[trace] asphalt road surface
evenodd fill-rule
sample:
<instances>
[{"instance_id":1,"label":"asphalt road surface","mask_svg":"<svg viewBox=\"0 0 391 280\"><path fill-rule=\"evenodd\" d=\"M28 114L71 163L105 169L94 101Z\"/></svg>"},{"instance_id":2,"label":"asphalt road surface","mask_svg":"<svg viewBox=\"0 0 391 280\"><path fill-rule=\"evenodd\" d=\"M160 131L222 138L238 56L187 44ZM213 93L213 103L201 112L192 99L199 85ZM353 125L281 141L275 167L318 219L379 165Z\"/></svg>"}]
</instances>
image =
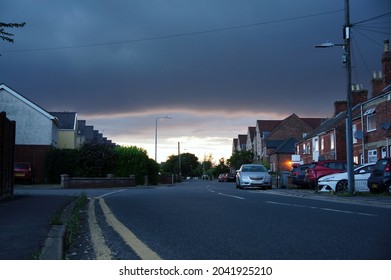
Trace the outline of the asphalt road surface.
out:
<instances>
[{"instance_id":1,"label":"asphalt road surface","mask_svg":"<svg viewBox=\"0 0 391 280\"><path fill-rule=\"evenodd\" d=\"M70 252L70 259L138 259L197 260L262 259L279 260L332 260L391 259L391 208L344 203L274 194L270 191L237 190L234 183L196 180L169 187L142 188L118 190L92 197L85 211L84 235L81 239L77 253Z\"/></svg>"}]
</instances>

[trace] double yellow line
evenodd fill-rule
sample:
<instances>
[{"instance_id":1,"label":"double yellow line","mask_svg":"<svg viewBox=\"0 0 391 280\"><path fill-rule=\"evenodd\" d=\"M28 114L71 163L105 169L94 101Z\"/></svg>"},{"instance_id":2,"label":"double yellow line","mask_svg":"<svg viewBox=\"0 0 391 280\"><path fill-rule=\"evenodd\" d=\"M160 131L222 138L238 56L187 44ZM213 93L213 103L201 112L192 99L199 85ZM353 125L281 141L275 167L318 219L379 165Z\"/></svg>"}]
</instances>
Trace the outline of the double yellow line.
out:
<instances>
[{"instance_id":1,"label":"double yellow line","mask_svg":"<svg viewBox=\"0 0 391 280\"><path fill-rule=\"evenodd\" d=\"M105 202L103 198L98 198L99 204L105 216L107 222L121 237L128 246L143 260L161 260L161 257L157 253L152 250L145 244L132 232L117 219L111 211ZM110 249L107 245L96 219L95 209L94 204L96 199L92 198L89 203L88 212L88 219L89 227L91 235L91 239L97 259L104 260L108 260L112 259L112 254Z\"/></svg>"}]
</instances>

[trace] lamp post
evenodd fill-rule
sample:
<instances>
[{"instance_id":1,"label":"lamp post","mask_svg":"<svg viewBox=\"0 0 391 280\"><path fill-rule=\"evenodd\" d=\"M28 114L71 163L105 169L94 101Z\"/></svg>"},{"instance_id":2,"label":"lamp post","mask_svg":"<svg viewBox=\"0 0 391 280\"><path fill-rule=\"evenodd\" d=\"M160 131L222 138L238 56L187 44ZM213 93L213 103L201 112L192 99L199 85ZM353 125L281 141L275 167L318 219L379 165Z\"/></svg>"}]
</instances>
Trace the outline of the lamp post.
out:
<instances>
[{"instance_id":1,"label":"lamp post","mask_svg":"<svg viewBox=\"0 0 391 280\"><path fill-rule=\"evenodd\" d=\"M158 120L163 119L172 119L172 118L166 115L167 116L161 117L156 117L155 122L155 160L157 163L157 134Z\"/></svg>"},{"instance_id":2,"label":"lamp post","mask_svg":"<svg viewBox=\"0 0 391 280\"><path fill-rule=\"evenodd\" d=\"M352 91L351 86L352 82L351 65L351 52L350 41L351 37L350 28L351 28L349 6L349 0L345 0L345 21L343 34L344 42L343 44L335 44L331 42L327 42L316 46L318 48L325 48L337 46L343 46L345 51L343 62L346 64L347 82L347 108L346 131L346 151L347 163L348 185L348 191L353 194L355 191L354 170L353 153L353 144L352 121Z\"/></svg>"}]
</instances>

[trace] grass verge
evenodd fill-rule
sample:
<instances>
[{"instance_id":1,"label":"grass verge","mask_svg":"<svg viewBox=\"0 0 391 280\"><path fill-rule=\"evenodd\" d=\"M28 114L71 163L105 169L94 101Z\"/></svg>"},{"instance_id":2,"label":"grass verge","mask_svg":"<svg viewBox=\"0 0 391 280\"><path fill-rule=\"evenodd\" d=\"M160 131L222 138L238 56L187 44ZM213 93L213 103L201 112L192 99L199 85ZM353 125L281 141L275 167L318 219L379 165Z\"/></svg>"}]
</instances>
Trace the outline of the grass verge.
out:
<instances>
[{"instance_id":1,"label":"grass verge","mask_svg":"<svg viewBox=\"0 0 391 280\"><path fill-rule=\"evenodd\" d=\"M78 234L80 226L80 216L81 212L84 208L88 200L88 199L85 193L82 194L76 198L75 204L70 216L66 223L66 228L64 242L64 246L65 248L69 248L73 243L75 239L75 236Z\"/></svg>"}]
</instances>

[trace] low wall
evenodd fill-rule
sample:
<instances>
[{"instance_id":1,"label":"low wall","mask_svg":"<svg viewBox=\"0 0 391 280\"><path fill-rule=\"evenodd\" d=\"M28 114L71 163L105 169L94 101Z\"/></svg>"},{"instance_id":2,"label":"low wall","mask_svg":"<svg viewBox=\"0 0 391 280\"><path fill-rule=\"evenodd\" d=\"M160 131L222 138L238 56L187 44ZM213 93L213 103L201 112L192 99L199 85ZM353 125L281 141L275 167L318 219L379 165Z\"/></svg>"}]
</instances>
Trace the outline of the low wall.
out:
<instances>
[{"instance_id":1,"label":"low wall","mask_svg":"<svg viewBox=\"0 0 391 280\"><path fill-rule=\"evenodd\" d=\"M77 177L70 177L66 173L61 176L61 187L69 189L70 188L115 188L132 187L136 187L135 180L135 176L131 175L128 177L115 177L109 173L106 178L94 177L95 178Z\"/></svg>"}]
</instances>

